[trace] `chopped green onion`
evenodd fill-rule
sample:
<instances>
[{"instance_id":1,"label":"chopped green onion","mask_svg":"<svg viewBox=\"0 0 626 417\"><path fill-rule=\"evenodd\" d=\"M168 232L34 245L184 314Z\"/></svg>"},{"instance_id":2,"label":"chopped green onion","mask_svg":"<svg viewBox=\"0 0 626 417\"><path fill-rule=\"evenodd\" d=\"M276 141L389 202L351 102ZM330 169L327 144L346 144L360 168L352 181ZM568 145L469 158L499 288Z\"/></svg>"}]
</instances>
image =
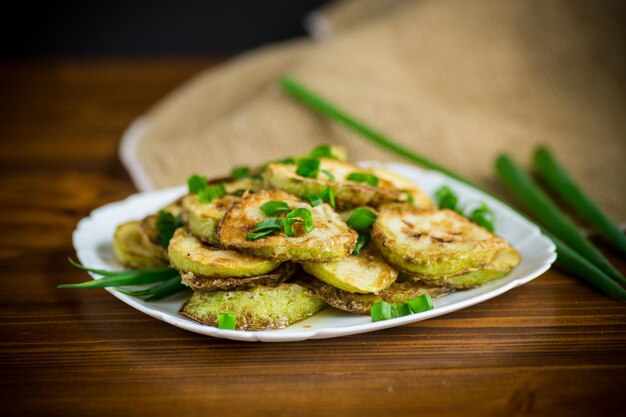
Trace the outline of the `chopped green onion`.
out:
<instances>
[{"instance_id":1,"label":"chopped green onion","mask_svg":"<svg viewBox=\"0 0 626 417\"><path fill-rule=\"evenodd\" d=\"M435 194L435 198L437 201L439 209L446 209L457 210L458 196L449 187L445 185L436 190Z\"/></svg>"},{"instance_id":2,"label":"chopped green onion","mask_svg":"<svg viewBox=\"0 0 626 417\"><path fill-rule=\"evenodd\" d=\"M236 317L234 314L228 313L218 313L218 328L220 329L231 330L235 330L236 328Z\"/></svg>"},{"instance_id":3,"label":"chopped green onion","mask_svg":"<svg viewBox=\"0 0 626 417\"><path fill-rule=\"evenodd\" d=\"M287 165L295 164L296 162L296 160L294 158L290 157L286 158L285 158L278 161L277 162Z\"/></svg>"},{"instance_id":4,"label":"chopped green onion","mask_svg":"<svg viewBox=\"0 0 626 417\"><path fill-rule=\"evenodd\" d=\"M248 177L250 174L250 168L247 166L240 166L242 167L237 167L231 170L230 176L237 179L242 179Z\"/></svg>"},{"instance_id":5,"label":"chopped green onion","mask_svg":"<svg viewBox=\"0 0 626 417\"><path fill-rule=\"evenodd\" d=\"M405 316L412 314L412 312L408 304L409 303L397 303L391 305L391 314L392 318L400 317Z\"/></svg>"},{"instance_id":6,"label":"chopped green onion","mask_svg":"<svg viewBox=\"0 0 626 417\"><path fill-rule=\"evenodd\" d=\"M403 193L407 196L406 202L409 203L414 203L414 198L412 194L408 192Z\"/></svg>"},{"instance_id":7,"label":"chopped green onion","mask_svg":"<svg viewBox=\"0 0 626 417\"><path fill-rule=\"evenodd\" d=\"M335 176L327 170L321 170L322 173L326 176L332 181L336 180L335 179Z\"/></svg>"},{"instance_id":8,"label":"chopped green onion","mask_svg":"<svg viewBox=\"0 0 626 417\"><path fill-rule=\"evenodd\" d=\"M469 217L470 220L490 231L493 232L496 219L495 217L495 213L483 202L480 207L474 209Z\"/></svg>"},{"instance_id":9,"label":"chopped green onion","mask_svg":"<svg viewBox=\"0 0 626 417\"><path fill-rule=\"evenodd\" d=\"M427 293L411 299L407 301L408 306L413 313L418 313L434 309L434 305L431 296Z\"/></svg>"},{"instance_id":10,"label":"chopped green onion","mask_svg":"<svg viewBox=\"0 0 626 417\"><path fill-rule=\"evenodd\" d=\"M584 237L578 229L566 216L517 164L507 155L500 155L496 161L496 170L502 180L525 204L528 209L553 233L576 251L585 257L608 275L620 282L626 283L626 279L620 273L589 240Z\"/></svg>"},{"instance_id":11,"label":"chopped green onion","mask_svg":"<svg viewBox=\"0 0 626 417\"><path fill-rule=\"evenodd\" d=\"M360 207L353 211L346 222L351 228L360 232L364 232L370 229L377 217L376 213L375 213L368 209Z\"/></svg>"},{"instance_id":12,"label":"chopped green onion","mask_svg":"<svg viewBox=\"0 0 626 417\"><path fill-rule=\"evenodd\" d=\"M392 318L392 308L390 304L384 301L380 301L373 304L370 310L371 318L371 322L376 322L386 320Z\"/></svg>"},{"instance_id":13,"label":"chopped green onion","mask_svg":"<svg viewBox=\"0 0 626 417\"><path fill-rule=\"evenodd\" d=\"M370 237L368 233L359 233L355 247L352 252L352 255L359 255L360 253L370 240Z\"/></svg>"},{"instance_id":14,"label":"chopped green onion","mask_svg":"<svg viewBox=\"0 0 626 417\"><path fill-rule=\"evenodd\" d=\"M221 183L216 185L203 189L198 192L198 201L201 203L210 203L213 199L218 198L226 194L226 190L224 185L225 184Z\"/></svg>"},{"instance_id":15,"label":"chopped green onion","mask_svg":"<svg viewBox=\"0 0 626 417\"><path fill-rule=\"evenodd\" d=\"M337 159L337 157L332 153L332 149L331 146L327 145L320 145L313 149L310 153L310 157L313 158L323 158L321 157Z\"/></svg>"},{"instance_id":16,"label":"chopped green onion","mask_svg":"<svg viewBox=\"0 0 626 417\"><path fill-rule=\"evenodd\" d=\"M626 255L626 236L622 230L612 221L574 181L567 171L562 167L547 148L543 147L538 147L535 151L533 156L534 166L542 178L554 193L555 193L597 228L604 233L617 249Z\"/></svg>"},{"instance_id":17,"label":"chopped green onion","mask_svg":"<svg viewBox=\"0 0 626 417\"><path fill-rule=\"evenodd\" d=\"M300 207L295 209L289 213L286 217L284 221L284 231L287 236L291 237L295 237L297 234L293 226L297 222L302 222L303 224L305 233L310 233L313 229L313 220L312 216L311 211L305 208Z\"/></svg>"},{"instance_id":18,"label":"chopped green onion","mask_svg":"<svg viewBox=\"0 0 626 417\"><path fill-rule=\"evenodd\" d=\"M271 200L263 204L260 208L266 215L270 216L274 216L285 213L289 212L291 210L287 203L280 201Z\"/></svg>"},{"instance_id":19,"label":"chopped green onion","mask_svg":"<svg viewBox=\"0 0 626 417\"><path fill-rule=\"evenodd\" d=\"M278 229L272 230L268 229L260 232L255 232L249 233L246 235L245 240L252 241L260 239L274 234L274 233L280 229Z\"/></svg>"},{"instance_id":20,"label":"chopped green onion","mask_svg":"<svg viewBox=\"0 0 626 417\"><path fill-rule=\"evenodd\" d=\"M156 222L156 227L158 231L158 240L160 245L167 248L172 237L174 233L177 229L183 225L182 219L180 214L176 216L169 212L162 210L158 212L158 218Z\"/></svg>"},{"instance_id":21,"label":"chopped green onion","mask_svg":"<svg viewBox=\"0 0 626 417\"><path fill-rule=\"evenodd\" d=\"M369 184L375 187L377 187L379 182L379 178L377 176L365 173L354 172L349 174L345 179L350 180L356 182L364 182Z\"/></svg>"},{"instance_id":22,"label":"chopped green onion","mask_svg":"<svg viewBox=\"0 0 626 417\"><path fill-rule=\"evenodd\" d=\"M296 171L297 175L309 178L317 178L319 171L320 161L317 159L303 158L299 160L298 159L298 163Z\"/></svg>"},{"instance_id":23,"label":"chopped green onion","mask_svg":"<svg viewBox=\"0 0 626 417\"><path fill-rule=\"evenodd\" d=\"M333 190L329 187L326 187L322 193L321 198L325 201L329 203L329 204L333 209L336 208L336 203L334 194Z\"/></svg>"},{"instance_id":24,"label":"chopped green onion","mask_svg":"<svg viewBox=\"0 0 626 417\"><path fill-rule=\"evenodd\" d=\"M272 219L267 219L260 222L256 225L254 231L256 232L273 229L281 229L283 226L283 221L282 219L274 218L270 218Z\"/></svg>"},{"instance_id":25,"label":"chopped green onion","mask_svg":"<svg viewBox=\"0 0 626 417\"><path fill-rule=\"evenodd\" d=\"M275 233L283 228L283 220L281 219L273 218L264 220L258 223L252 233L247 233L245 240L257 240L261 238L266 237Z\"/></svg>"},{"instance_id":26,"label":"chopped green onion","mask_svg":"<svg viewBox=\"0 0 626 417\"><path fill-rule=\"evenodd\" d=\"M193 175L188 178L188 185L189 193L192 194L196 194L203 189L207 187L208 182L206 177L197 175Z\"/></svg>"},{"instance_id":27,"label":"chopped green onion","mask_svg":"<svg viewBox=\"0 0 626 417\"><path fill-rule=\"evenodd\" d=\"M308 201L311 206L315 207L324 203L322 199L319 195L315 194L308 194L306 195L301 196L301 198Z\"/></svg>"}]
</instances>

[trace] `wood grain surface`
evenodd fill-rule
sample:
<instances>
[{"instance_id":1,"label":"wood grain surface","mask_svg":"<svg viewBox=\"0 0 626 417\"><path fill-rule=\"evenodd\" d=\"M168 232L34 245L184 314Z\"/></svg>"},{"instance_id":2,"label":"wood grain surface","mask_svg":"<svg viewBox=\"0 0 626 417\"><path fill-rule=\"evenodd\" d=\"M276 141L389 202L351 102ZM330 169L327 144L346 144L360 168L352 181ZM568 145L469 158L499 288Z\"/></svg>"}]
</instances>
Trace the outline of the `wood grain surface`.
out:
<instances>
[{"instance_id":1,"label":"wood grain surface","mask_svg":"<svg viewBox=\"0 0 626 417\"><path fill-rule=\"evenodd\" d=\"M626 415L623 395L626 378L626 305L606 297L557 269L524 286L489 301L449 315L393 329L342 338L281 344L241 343L193 334L143 315L102 290L59 290L57 284L85 280L87 275L72 268L65 259L74 255L70 235L78 220L102 204L124 198L136 190L116 157L120 135L128 124L173 87L201 69L216 63L216 59L106 60L82 60L4 61L0 67L0 255L2 287L0 294L0 415L79 416L102 415L162 416L180 415L231 416L314 416L435 415L439 416L486 415L599 416ZM603 245L605 252L626 272L626 263Z\"/></svg>"}]
</instances>

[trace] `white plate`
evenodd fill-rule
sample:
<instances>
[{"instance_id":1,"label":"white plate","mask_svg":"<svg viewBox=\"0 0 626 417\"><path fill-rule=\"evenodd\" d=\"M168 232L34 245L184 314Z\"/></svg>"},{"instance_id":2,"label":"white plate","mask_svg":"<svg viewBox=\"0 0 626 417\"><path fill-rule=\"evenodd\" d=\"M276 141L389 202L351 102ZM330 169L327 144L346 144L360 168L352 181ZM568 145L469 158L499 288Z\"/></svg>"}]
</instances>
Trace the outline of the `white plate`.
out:
<instances>
[{"instance_id":1,"label":"white plate","mask_svg":"<svg viewBox=\"0 0 626 417\"><path fill-rule=\"evenodd\" d=\"M548 270L556 258L555 247L551 240L541 234L537 227L506 206L477 190L442 174L399 163L363 163L368 166L383 166L409 178L431 195L442 185L449 185L459 196L460 202L464 204L477 204L484 201L493 209L497 217L496 232L511 243L521 254L522 260L519 266L508 276L475 289L456 292L434 300L435 309L421 313L373 323L368 316L350 314L329 307L306 320L284 329L259 331L241 331L223 330L193 322L178 313L185 300L185 296L177 296L163 301L150 303L123 294L113 289L108 289L113 295L129 305L153 317L189 331L211 336L243 341L281 342L344 336L383 329L420 321L471 306L494 297L532 280ZM111 250L112 236L117 225L128 220L139 219L159 209L185 193L185 186L136 194L125 200L102 206L80 221L73 235L73 243L81 263L94 268L119 269Z\"/></svg>"}]
</instances>

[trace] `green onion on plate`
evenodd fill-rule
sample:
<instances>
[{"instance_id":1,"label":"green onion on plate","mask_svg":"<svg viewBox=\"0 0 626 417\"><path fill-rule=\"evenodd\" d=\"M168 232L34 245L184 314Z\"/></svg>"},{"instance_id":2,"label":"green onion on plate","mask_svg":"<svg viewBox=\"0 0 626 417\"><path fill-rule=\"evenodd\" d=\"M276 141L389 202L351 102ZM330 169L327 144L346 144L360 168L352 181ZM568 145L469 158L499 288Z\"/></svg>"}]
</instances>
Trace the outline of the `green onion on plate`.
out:
<instances>
[{"instance_id":1,"label":"green onion on plate","mask_svg":"<svg viewBox=\"0 0 626 417\"><path fill-rule=\"evenodd\" d=\"M271 200L263 204L260 208L266 215L271 216L275 216L280 214L287 213L291 210L287 203L280 201Z\"/></svg>"},{"instance_id":2,"label":"green onion on plate","mask_svg":"<svg viewBox=\"0 0 626 417\"><path fill-rule=\"evenodd\" d=\"M235 330L236 328L236 317L234 314L228 313L218 313L218 328L220 329L231 330Z\"/></svg>"},{"instance_id":3,"label":"green onion on plate","mask_svg":"<svg viewBox=\"0 0 626 417\"><path fill-rule=\"evenodd\" d=\"M377 214L366 208L360 207L355 209L349 217L346 222L351 228L359 232L364 232L369 230L376 219L377 218Z\"/></svg>"}]
</instances>

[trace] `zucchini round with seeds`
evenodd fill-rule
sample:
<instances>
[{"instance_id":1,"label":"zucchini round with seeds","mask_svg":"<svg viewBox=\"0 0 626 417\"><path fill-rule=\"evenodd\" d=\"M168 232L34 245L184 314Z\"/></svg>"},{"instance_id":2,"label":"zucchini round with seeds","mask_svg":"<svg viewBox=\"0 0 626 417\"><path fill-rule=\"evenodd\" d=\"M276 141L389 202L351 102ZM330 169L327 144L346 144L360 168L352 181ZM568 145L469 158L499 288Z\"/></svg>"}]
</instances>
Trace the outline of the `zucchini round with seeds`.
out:
<instances>
[{"instance_id":1,"label":"zucchini round with seeds","mask_svg":"<svg viewBox=\"0 0 626 417\"><path fill-rule=\"evenodd\" d=\"M337 261L326 262L322 263L306 263L302 264L303 270L310 274L332 286L351 293L374 293L389 287L397 278L399 272L385 262L373 245L369 245L357 255L351 255Z\"/></svg>"},{"instance_id":2,"label":"zucchini round with seeds","mask_svg":"<svg viewBox=\"0 0 626 417\"><path fill-rule=\"evenodd\" d=\"M286 281L294 274L297 269L297 265L291 262L284 262L277 268L265 274L248 277L212 277L202 276L189 272L181 273L182 283L197 292L207 292L221 290L221 291L230 290L242 290L261 285L268 286L274 286Z\"/></svg>"},{"instance_id":3,"label":"zucchini round with seeds","mask_svg":"<svg viewBox=\"0 0 626 417\"><path fill-rule=\"evenodd\" d=\"M266 187L285 191L292 194L299 195L315 194L321 195L327 187L332 188L338 209L346 209L357 206L378 205L387 202L407 202L409 194L405 191L395 187L392 181L387 180L388 175L378 178L377 187L366 182L358 182L346 179L351 173L361 173L375 175L371 170L362 168L352 164L327 158L321 158L319 172L316 178L303 177L297 174L297 166L292 164L288 165L277 163L272 163L268 165L263 173L263 179ZM331 179L328 174L332 175Z\"/></svg>"},{"instance_id":4,"label":"zucchini round with seeds","mask_svg":"<svg viewBox=\"0 0 626 417\"><path fill-rule=\"evenodd\" d=\"M152 242L141 226L140 221L129 221L118 226L114 234L113 243L113 251L115 256L119 263L125 266L133 268L147 268L168 265L168 260L167 253L165 248Z\"/></svg>"},{"instance_id":5,"label":"zucchini round with seeds","mask_svg":"<svg viewBox=\"0 0 626 417\"><path fill-rule=\"evenodd\" d=\"M204 244L183 228L178 228L170 241L168 249L169 259L172 267L183 273L192 273L198 276L219 277L223 278L256 276L265 274L277 268L280 263L265 259L259 258L230 250L221 249Z\"/></svg>"},{"instance_id":6,"label":"zucchini round with seeds","mask_svg":"<svg viewBox=\"0 0 626 417\"><path fill-rule=\"evenodd\" d=\"M299 198L282 191L262 191L245 197L228 211L220 224L218 231L219 240L225 247L246 252L261 257L281 261L291 260L297 262L321 262L341 259L351 253L356 243L357 233L348 227L338 214L328 205L324 204L314 207L304 202ZM291 210L298 208L305 208L311 212L313 224L313 229L307 233L303 230L301 222L296 224L296 236L290 237L281 230L272 235L254 240L246 240L246 236L254 230L257 224L268 218L260 207L265 203L271 201L285 202Z\"/></svg>"},{"instance_id":7,"label":"zucchini round with seeds","mask_svg":"<svg viewBox=\"0 0 626 417\"><path fill-rule=\"evenodd\" d=\"M309 275L303 274L297 278L295 282L309 289L319 296L328 304L338 309L352 313L361 314L369 314L373 304L382 300L391 303L404 303L411 299L423 294L428 293L433 299L437 297L448 293L452 291L450 288L429 286L425 284L417 282L396 282L392 284L386 289L377 293L362 294L358 294L345 291L328 284Z\"/></svg>"},{"instance_id":8,"label":"zucchini round with seeds","mask_svg":"<svg viewBox=\"0 0 626 417\"><path fill-rule=\"evenodd\" d=\"M217 227L228 209L237 202L241 200L241 197L230 195L225 195L215 199L209 203L202 203L198 201L198 195L194 194L186 195L182 200L182 204L184 211L183 220L191 234L203 241L213 245L218 245L219 241L217 235Z\"/></svg>"},{"instance_id":9,"label":"zucchini round with seeds","mask_svg":"<svg viewBox=\"0 0 626 417\"><path fill-rule=\"evenodd\" d=\"M307 289L295 283L284 283L277 286L257 286L251 289L243 291L231 291L195 292L189 301L181 308L181 314L201 323L217 327L217 317L219 313L228 313L236 315L236 330L258 330L283 328L302 320L320 311L326 304L322 299Z\"/></svg>"},{"instance_id":10,"label":"zucchini round with seeds","mask_svg":"<svg viewBox=\"0 0 626 417\"><path fill-rule=\"evenodd\" d=\"M197 194L190 194L182 198L181 202L183 213L183 220L191 233L201 240L213 245L219 245L219 241L217 237L217 228L219 223L229 208L241 199L241 195L251 192L255 192L261 189L262 183L261 179L247 177L246 178L236 179L225 178L210 181L208 185L210 186L222 184L227 194L205 203L200 201Z\"/></svg>"},{"instance_id":11,"label":"zucchini round with seeds","mask_svg":"<svg viewBox=\"0 0 626 417\"><path fill-rule=\"evenodd\" d=\"M508 247L508 243L499 237L451 210L423 210L407 205L391 204L381 208L372 229L372 239L385 259L392 265L409 274L434 279L459 275L478 270L486 265L502 250Z\"/></svg>"},{"instance_id":12,"label":"zucchini round with seeds","mask_svg":"<svg viewBox=\"0 0 626 417\"><path fill-rule=\"evenodd\" d=\"M519 254L512 246L508 247L498 252L492 260L484 267L478 270L451 277L436 278L413 276L412 279L418 282L422 282L429 285L442 285L457 289L468 289L480 286L508 275L520 262L521 258Z\"/></svg>"}]
</instances>

